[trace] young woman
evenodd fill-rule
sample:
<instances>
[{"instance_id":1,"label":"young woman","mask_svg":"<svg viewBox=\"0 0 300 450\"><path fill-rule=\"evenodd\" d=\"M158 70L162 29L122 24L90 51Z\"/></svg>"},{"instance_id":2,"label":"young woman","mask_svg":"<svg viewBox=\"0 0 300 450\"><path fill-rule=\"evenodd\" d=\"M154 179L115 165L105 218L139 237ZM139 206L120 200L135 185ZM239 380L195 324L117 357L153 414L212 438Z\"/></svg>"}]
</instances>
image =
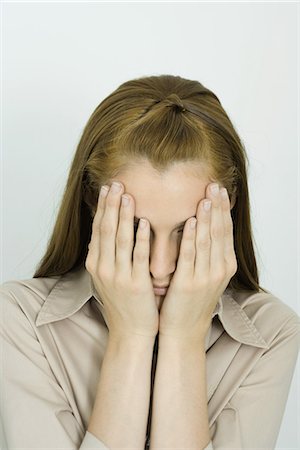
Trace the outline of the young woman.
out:
<instances>
[{"instance_id":1,"label":"young woman","mask_svg":"<svg viewBox=\"0 0 300 450\"><path fill-rule=\"evenodd\" d=\"M271 449L275 447L297 358L300 339L300 319L294 311L271 293L260 286L252 239L247 172L247 156L239 137L216 95L197 81L169 75L139 78L123 83L96 108L85 127L72 164L55 226L45 254L31 280L6 281L1 287L2 316L0 330L2 354L1 395L2 448L51 449L244 449Z\"/></svg>"}]
</instances>

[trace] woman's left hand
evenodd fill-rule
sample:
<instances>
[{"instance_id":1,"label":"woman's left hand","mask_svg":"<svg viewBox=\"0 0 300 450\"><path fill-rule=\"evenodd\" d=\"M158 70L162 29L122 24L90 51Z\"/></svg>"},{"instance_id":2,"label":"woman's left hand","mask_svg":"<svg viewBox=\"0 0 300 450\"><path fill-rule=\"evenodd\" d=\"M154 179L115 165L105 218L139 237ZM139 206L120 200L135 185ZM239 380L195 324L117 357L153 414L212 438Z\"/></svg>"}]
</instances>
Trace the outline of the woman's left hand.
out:
<instances>
[{"instance_id":1,"label":"woman's left hand","mask_svg":"<svg viewBox=\"0 0 300 450\"><path fill-rule=\"evenodd\" d=\"M220 192L214 195L212 189L214 183L208 185L206 191L206 198L199 202L196 215L197 220L194 230L190 225L196 218L191 218L186 221L180 248L177 266L160 310L159 327L159 334L194 341L203 341L210 326L214 309L230 280L237 271L237 262L234 249L233 226L230 210L230 202L226 189L224 198ZM206 212L203 206L207 200L211 200L211 210Z\"/></svg>"}]
</instances>

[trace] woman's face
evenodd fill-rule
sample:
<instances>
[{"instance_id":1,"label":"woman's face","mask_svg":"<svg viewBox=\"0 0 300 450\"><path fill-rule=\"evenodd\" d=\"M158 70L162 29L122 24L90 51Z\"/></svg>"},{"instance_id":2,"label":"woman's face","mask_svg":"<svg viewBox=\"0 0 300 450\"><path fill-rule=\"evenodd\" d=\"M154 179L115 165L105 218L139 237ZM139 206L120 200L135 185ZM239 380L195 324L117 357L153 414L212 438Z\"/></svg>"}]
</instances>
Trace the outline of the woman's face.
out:
<instances>
[{"instance_id":1,"label":"woman's face","mask_svg":"<svg viewBox=\"0 0 300 450\"><path fill-rule=\"evenodd\" d=\"M204 165L190 162L178 163L162 175L155 171L147 160L145 163L132 166L110 181L119 181L124 184L125 191L133 196L135 200L135 215L138 219L142 217L147 218L150 223L150 275L154 286L168 286L171 280L176 267L184 225L187 219L196 215L198 203L204 198L207 185L213 181L208 179ZM159 309L163 301L164 295L156 295L156 301Z\"/></svg>"}]
</instances>

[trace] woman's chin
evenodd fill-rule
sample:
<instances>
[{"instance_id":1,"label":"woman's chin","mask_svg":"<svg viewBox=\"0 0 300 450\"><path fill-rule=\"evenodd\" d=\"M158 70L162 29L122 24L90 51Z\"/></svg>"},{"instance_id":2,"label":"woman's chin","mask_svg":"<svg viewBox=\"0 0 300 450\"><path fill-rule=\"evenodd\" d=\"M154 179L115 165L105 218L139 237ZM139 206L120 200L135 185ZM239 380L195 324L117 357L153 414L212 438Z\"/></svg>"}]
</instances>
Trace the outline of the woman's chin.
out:
<instances>
[{"instance_id":1,"label":"woman's chin","mask_svg":"<svg viewBox=\"0 0 300 450\"><path fill-rule=\"evenodd\" d=\"M165 297L165 295L155 295L155 298L158 309L160 311L163 301Z\"/></svg>"}]
</instances>

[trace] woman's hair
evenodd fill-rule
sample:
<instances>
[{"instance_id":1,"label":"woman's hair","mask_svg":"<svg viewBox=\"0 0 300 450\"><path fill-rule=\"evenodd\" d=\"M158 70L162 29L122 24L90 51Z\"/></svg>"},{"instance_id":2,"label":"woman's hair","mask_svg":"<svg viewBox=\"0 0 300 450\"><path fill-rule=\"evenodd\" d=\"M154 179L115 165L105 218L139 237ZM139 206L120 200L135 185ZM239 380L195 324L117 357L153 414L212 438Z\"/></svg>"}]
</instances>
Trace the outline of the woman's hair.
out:
<instances>
[{"instance_id":1,"label":"woman's hair","mask_svg":"<svg viewBox=\"0 0 300 450\"><path fill-rule=\"evenodd\" d=\"M254 250L250 216L250 209L247 174L248 159L242 143L234 127L216 95L199 82L172 75L162 75L138 78L123 83L97 106L85 126L72 162L67 182L53 231L44 256L36 269L34 278L58 276L80 268L85 264L92 230L93 215L97 208L100 185L107 184L121 172L132 164L148 162L159 172L167 171L174 163L185 162L205 163L209 171L208 177L226 187L230 198L234 205L231 211L234 230L234 244L238 267L237 271L230 281L228 287L240 290L267 291L259 286L258 272Z\"/></svg>"}]
</instances>

